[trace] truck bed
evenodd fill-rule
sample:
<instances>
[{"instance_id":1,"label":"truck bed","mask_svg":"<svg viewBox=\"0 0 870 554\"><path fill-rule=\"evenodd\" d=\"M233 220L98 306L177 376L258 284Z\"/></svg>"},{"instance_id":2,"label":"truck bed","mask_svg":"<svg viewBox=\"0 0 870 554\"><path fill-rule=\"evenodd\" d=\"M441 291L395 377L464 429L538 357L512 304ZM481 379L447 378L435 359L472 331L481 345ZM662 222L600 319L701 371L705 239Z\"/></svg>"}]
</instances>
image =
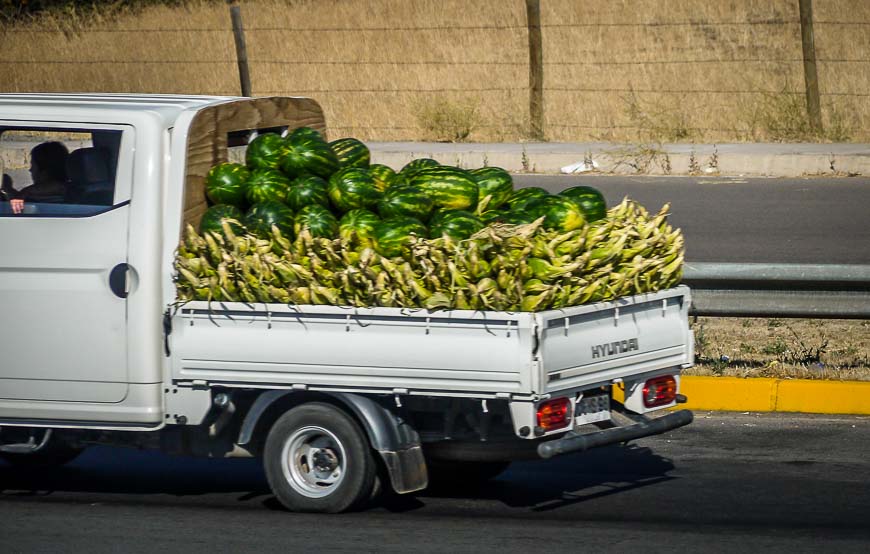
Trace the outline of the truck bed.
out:
<instances>
[{"instance_id":1,"label":"truck bed","mask_svg":"<svg viewBox=\"0 0 870 554\"><path fill-rule=\"evenodd\" d=\"M169 344L173 382L178 384L281 388L494 398L533 398L558 391L608 383L623 377L671 367L684 367L692 364L693 346L688 324L689 288L682 286L669 290L565 309L540 312L434 311L393 308L355 308L324 306L191 302L179 307L173 316Z\"/></svg>"}]
</instances>

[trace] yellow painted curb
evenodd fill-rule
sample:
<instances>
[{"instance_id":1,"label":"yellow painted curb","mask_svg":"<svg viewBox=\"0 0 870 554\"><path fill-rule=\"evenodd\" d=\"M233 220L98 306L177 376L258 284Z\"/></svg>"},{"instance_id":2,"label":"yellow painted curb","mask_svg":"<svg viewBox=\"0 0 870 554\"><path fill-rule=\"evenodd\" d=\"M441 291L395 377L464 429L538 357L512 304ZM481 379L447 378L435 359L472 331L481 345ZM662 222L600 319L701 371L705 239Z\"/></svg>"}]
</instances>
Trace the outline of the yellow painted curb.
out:
<instances>
[{"instance_id":1,"label":"yellow painted curb","mask_svg":"<svg viewBox=\"0 0 870 554\"><path fill-rule=\"evenodd\" d=\"M774 412L790 412L870 415L870 382L851 381L794 380L790 379L681 376L680 392L688 397L688 402L678 407L696 410Z\"/></svg>"}]
</instances>

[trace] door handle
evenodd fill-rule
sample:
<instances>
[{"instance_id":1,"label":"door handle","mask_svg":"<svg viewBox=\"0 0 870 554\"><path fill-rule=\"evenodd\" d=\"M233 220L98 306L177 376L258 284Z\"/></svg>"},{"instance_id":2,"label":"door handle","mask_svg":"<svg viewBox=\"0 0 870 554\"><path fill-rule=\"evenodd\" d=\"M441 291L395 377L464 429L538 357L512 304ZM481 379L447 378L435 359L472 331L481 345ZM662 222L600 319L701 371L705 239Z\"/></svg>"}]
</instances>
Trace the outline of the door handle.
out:
<instances>
[{"instance_id":1,"label":"door handle","mask_svg":"<svg viewBox=\"0 0 870 554\"><path fill-rule=\"evenodd\" d=\"M120 298L125 298L128 296L127 283L127 276L129 268L129 264L125 263L118 263L111 271L109 277L109 287L114 294Z\"/></svg>"}]
</instances>

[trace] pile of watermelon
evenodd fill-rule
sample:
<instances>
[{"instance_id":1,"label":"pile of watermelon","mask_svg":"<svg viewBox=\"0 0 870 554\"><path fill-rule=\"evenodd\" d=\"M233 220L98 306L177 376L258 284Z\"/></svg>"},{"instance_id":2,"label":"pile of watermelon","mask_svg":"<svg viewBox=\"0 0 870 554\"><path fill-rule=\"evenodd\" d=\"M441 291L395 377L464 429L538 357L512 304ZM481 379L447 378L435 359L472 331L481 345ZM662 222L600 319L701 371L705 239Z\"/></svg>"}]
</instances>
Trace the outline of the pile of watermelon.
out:
<instances>
[{"instance_id":1,"label":"pile of watermelon","mask_svg":"<svg viewBox=\"0 0 870 554\"><path fill-rule=\"evenodd\" d=\"M211 169L205 183L210 206L196 228L189 226L179 247L175 265L179 299L279 303L518 311L534 311L576 305L667 288L681 281L683 236L667 223L667 206L654 216L629 198L608 210L601 192L586 186L573 187L554 195L537 186L514 190L511 174L497 166L466 170L425 158L415 159L397 171L385 165L371 164L368 147L353 137L328 142L315 130L303 126L284 136L271 133L259 135L248 145L245 164L221 163Z\"/></svg>"}]
</instances>

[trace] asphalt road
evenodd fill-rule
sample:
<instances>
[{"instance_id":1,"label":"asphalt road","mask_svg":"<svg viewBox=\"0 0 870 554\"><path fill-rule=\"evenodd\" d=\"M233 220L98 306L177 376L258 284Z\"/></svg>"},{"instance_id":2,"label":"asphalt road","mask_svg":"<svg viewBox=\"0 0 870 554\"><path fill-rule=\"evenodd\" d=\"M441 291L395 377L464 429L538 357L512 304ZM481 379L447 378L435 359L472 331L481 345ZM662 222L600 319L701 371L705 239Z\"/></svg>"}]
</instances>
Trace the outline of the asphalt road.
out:
<instances>
[{"instance_id":1,"label":"asphalt road","mask_svg":"<svg viewBox=\"0 0 870 554\"><path fill-rule=\"evenodd\" d=\"M688 261L832 264L870 264L870 178L797 178L789 179L710 177L659 177L522 175L514 177L518 186L542 186L553 193L581 183L602 190L609 205L617 204L626 194L655 213L666 202L671 202L672 224L683 229L686 239L686 257Z\"/></svg>"},{"instance_id":2,"label":"asphalt road","mask_svg":"<svg viewBox=\"0 0 870 554\"><path fill-rule=\"evenodd\" d=\"M198 460L130 450L93 448L69 466L47 474L27 473L0 465L0 550L4 552L185 552L490 552L626 552L869 552L870 540L870 418L699 413L694 423L670 434L547 461L516 463L497 479L477 489L432 491L390 499L364 512L330 516L294 514L281 510L269 493L256 460Z\"/></svg>"}]
</instances>

